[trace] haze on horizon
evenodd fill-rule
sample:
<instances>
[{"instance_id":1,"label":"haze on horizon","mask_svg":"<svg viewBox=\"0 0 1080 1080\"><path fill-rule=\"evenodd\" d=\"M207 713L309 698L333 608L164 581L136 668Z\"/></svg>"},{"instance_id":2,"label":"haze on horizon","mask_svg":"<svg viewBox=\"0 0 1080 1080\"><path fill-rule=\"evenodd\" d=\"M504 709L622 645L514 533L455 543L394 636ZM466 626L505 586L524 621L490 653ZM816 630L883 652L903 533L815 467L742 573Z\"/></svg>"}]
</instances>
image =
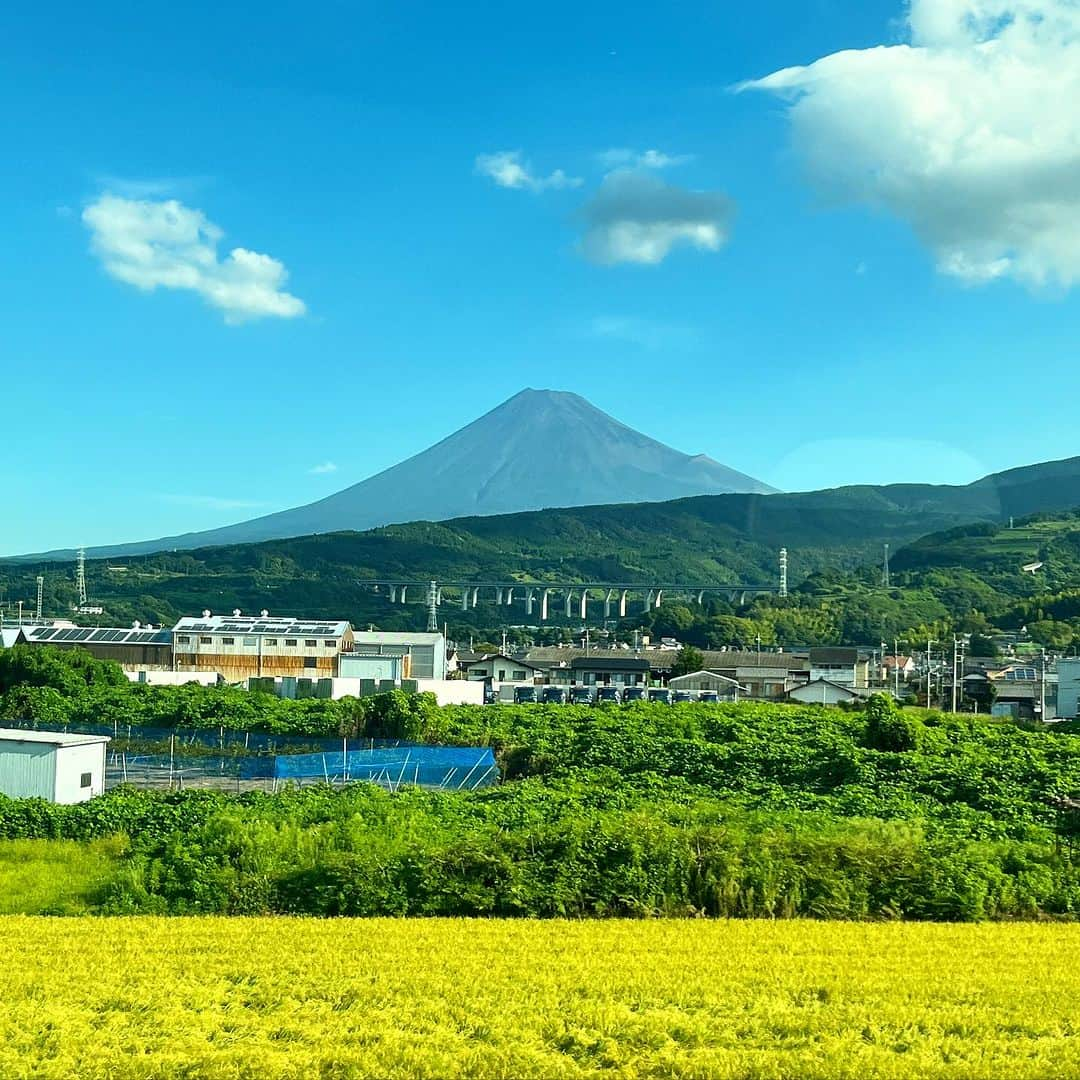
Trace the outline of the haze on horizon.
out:
<instances>
[{"instance_id":1,"label":"haze on horizon","mask_svg":"<svg viewBox=\"0 0 1080 1080\"><path fill-rule=\"evenodd\" d=\"M691 11L606 3L518 10L485 3L460 11L272 3L259 20L199 2L174 15L145 8L48 6L11 15L0 50L9 167L1 177L8 237L1 257L7 290L4 344L5 554L209 529L325 498L436 443L529 385L574 391L638 432L788 490L888 482L966 483L996 470L1080 453L1065 409L1080 388L1073 356L1080 272L1080 13L1070 0L886 0L840 6L769 0L749 10L719 5Z\"/></svg>"}]
</instances>

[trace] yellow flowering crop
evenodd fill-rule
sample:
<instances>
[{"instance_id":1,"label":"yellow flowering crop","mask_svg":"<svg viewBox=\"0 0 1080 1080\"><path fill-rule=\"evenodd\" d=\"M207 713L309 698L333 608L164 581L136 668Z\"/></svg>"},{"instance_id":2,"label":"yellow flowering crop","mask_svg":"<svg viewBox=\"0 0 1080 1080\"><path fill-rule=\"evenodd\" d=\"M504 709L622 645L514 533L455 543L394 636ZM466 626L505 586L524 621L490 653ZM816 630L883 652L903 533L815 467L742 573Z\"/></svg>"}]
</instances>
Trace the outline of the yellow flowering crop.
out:
<instances>
[{"instance_id":1,"label":"yellow flowering crop","mask_svg":"<svg viewBox=\"0 0 1080 1080\"><path fill-rule=\"evenodd\" d=\"M117 918L54 919L14 916L0 918L0 1077L258 1077L384 1078L501 1077L1063 1077L1080 1075L1080 925L961 925L671 921L627 922Z\"/></svg>"}]
</instances>

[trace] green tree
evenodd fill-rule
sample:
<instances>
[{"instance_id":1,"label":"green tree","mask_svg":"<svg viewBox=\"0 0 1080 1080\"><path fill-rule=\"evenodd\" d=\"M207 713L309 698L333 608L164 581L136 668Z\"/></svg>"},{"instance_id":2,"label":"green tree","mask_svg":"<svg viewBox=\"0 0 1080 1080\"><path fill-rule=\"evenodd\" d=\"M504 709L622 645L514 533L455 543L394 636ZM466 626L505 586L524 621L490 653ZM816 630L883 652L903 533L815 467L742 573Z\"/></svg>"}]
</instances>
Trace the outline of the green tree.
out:
<instances>
[{"instance_id":1,"label":"green tree","mask_svg":"<svg viewBox=\"0 0 1080 1080\"><path fill-rule=\"evenodd\" d=\"M705 661L702 652L693 646L685 645L679 650L672 668L672 675L677 676L693 673L703 670Z\"/></svg>"}]
</instances>

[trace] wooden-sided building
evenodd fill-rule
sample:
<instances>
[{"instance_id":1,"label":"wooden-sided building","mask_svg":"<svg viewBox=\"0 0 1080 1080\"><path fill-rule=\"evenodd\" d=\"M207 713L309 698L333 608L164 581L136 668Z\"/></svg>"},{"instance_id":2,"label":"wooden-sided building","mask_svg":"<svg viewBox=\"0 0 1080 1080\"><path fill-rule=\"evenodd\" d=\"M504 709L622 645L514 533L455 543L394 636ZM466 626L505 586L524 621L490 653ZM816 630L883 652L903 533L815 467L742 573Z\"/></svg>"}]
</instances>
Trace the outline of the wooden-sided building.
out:
<instances>
[{"instance_id":1,"label":"wooden-sided building","mask_svg":"<svg viewBox=\"0 0 1080 1080\"><path fill-rule=\"evenodd\" d=\"M283 677L324 678L338 676L339 655L353 650L354 634L349 622L272 617L264 613L256 618L241 615L215 616L205 611L202 617L183 617L172 629L172 642L175 671L217 671L229 682L239 682L252 677Z\"/></svg>"}]
</instances>

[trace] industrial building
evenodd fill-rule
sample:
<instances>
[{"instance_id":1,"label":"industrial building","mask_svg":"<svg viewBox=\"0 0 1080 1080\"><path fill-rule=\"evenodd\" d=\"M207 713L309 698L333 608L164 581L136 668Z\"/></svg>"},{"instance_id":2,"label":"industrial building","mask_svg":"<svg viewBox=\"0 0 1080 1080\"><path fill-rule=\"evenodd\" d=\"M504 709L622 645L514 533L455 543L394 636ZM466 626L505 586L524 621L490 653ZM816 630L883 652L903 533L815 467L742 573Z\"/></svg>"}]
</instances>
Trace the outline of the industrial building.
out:
<instances>
[{"instance_id":1,"label":"industrial building","mask_svg":"<svg viewBox=\"0 0 1080 1080\"><path fill-rule=\"evenodd\" d=\"M252 677L332 677L338 674L339 656L353 649L353 631L349 622L271 617L264 613L257 617L246 617L237 612L230 616L216 616L204 611L203 616L182 618L172 630L173 668L178 671L217 671L227 682L240 682Z\"/></svg>"},{"instance_id":2,"label":"industrial building","mask_svg":"<svg viewBox=\"0 0 1080 1080\"><path fill-rule=\"evenodd\" d=\"M101 736L12 729L0 729L0 793L11 798L39 798L61 804L73 804L87 800L104 792L107 737Z\"/></svg>"},{"instance_id":3,"label":"industrial building","mask_svg":"<svg viewBox=\"0 0 1080 1080\"><path fill-rule=\"evenodd\" d=\"M416 679L445 680L447 676L447 657L446 640L443 634L437 632L415 633L402 632L350 631L350 646L348 651L357 656L395 656L407 658L407 677Z\"/></svg>"},{"instance_id":4,"label":"industrial building","mask_svg":"<svg viewBox=\"0 0 1080 1080\"><path fill-rule=\"evenodd\" d=\"M62 649L83 649L98 659L111 660L127 668L170 670L172 666L172 634L168 629L136 626L127 629L35 625L21 627L15 644L44 645Z\"/></svg>"}]
</instances>

